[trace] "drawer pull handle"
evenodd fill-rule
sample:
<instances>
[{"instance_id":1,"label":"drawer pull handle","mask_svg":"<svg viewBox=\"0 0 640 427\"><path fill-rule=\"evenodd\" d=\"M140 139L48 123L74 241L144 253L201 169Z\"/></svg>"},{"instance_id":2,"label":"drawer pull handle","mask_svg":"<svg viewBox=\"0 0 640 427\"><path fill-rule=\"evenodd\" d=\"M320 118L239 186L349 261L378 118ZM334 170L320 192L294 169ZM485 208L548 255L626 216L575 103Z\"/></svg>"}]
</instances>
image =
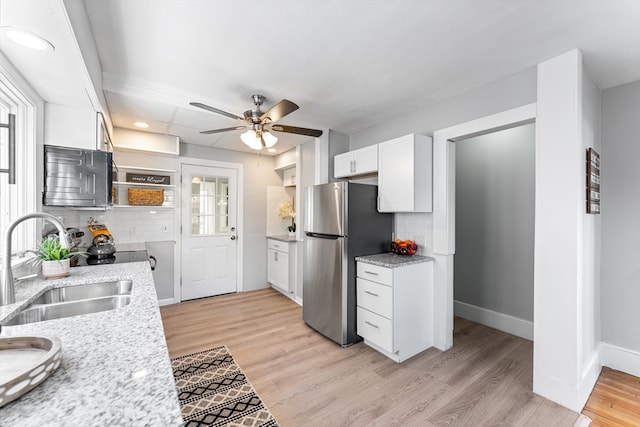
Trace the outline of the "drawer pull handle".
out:
<instances>
[{"instance_id":1,"label":"drawer pull handle","mask_svg":"<svg viewBox=\"0 0 640 427\"><path fill-rule=\"evenodd\" d=\"M380 329L378 325L376 325L368 321L365 321L365 323L372 327L377 328L375 329Z\"/></svg>"},{"instance_id":2,"label":"drawer pull handle","mask_svg":"<svg viewBox=\"0 0 640 427\"><path fill-rule=\"evenodd\" d=\"M376 276L380 275L377 273L365 270L364 273L370 274Z\"/></svg>"},{"instance_id":3,"label":"drawer pull handle","mask_svg":"<svg viewBox=\"0 0 640 427\"><path fill-rule=\"evenodd\" d=\"M377 297L379 297L379 295L375 293L371 292L367 290L365 290L364 293Z\"/></svg>"}]
</instances>

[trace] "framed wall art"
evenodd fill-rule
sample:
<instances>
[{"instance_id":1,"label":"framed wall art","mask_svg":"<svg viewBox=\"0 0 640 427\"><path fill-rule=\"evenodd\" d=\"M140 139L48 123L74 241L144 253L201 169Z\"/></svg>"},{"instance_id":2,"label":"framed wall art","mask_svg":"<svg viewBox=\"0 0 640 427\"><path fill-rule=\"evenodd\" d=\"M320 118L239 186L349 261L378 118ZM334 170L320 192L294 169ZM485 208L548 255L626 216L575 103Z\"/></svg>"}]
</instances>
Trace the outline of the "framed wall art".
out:
<instances>
[{"instance_id":1,"label":"framed wall art","mask_svg":"<svg viewBox=\"0 0 640 427\"><path fill-rule=\"evenodd\" d=\"M600 155L592 148L588 148L586 155L586 212L590 214L600 214Z\"/></svg>"}]
</instances>

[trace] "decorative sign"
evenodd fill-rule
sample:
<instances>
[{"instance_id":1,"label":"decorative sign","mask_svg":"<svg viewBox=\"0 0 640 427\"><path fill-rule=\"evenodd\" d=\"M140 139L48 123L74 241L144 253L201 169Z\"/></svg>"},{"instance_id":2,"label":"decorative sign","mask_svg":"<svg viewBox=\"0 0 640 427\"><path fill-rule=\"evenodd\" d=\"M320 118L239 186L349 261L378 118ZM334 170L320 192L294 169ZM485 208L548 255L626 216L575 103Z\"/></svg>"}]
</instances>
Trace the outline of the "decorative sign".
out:
<instances>
[{"instance_id":1,"label":"decorative sign","mask_svg":"<svg viewBox=\"0 0 640 427\"><path fill-rule=\"evenodd\" d=\"M600 212L600 158L598 153L590 147L586 154L586 213L599 214Z\"/></svg>"},{"instance_id":2,"label":"decorative sign","mask_svg":"<svg viewBox=\"0 0 640 427\"><path fill-rule=\"evenodd\" d=\"M126 172L126 182L132 183L145 184L155 184L170 185L170 176L160 175L154 175L140 174L130 173Z\"/></svg>"}]
</instances>

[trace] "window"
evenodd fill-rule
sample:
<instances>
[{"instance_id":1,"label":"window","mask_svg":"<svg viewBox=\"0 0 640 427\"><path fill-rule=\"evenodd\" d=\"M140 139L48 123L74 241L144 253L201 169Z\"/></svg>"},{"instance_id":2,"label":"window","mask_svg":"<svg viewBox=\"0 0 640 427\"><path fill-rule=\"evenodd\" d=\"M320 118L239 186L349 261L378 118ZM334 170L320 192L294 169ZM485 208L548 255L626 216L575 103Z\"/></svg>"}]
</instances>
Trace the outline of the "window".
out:
<instances>
[{"instance_id":1,"label":"window","mask_svg":"<svg viewBox=\"0 0 640 427\"><path fill-rule=\"evenodd\" d=\"M228 197L228 177L202 176L193 176L191 184L192 228L191 235L207 235L226 234L228 231Z\"/></svg>"},{"instance_id":2,"label":"window","mask_svg":"<svg viewBox=\"0 0 640 427\"><path fill-rule=\"evenodd\" d=\"M36 95L32 93L26 84L18 78L16 73L11 74L9 70L0 65L0 122L6 123L10 113L15 115L16 147L15 154L16 184L8 185L8 174L4 173L0 174L0 247L4 246L4 232L11 221L24 214L37 211L38 203L38 190L37 185L38 179L42 180L42 175L37 166L36 133L36 112L43 105ZM27 221L16 228L12 236L12 252L32 248L37 240L36 227L36 221ZM0 168L8 168L8 130L0 127ZM0 64L8 64L8 61L1 60Z\"/></svg>"}]
</instances>

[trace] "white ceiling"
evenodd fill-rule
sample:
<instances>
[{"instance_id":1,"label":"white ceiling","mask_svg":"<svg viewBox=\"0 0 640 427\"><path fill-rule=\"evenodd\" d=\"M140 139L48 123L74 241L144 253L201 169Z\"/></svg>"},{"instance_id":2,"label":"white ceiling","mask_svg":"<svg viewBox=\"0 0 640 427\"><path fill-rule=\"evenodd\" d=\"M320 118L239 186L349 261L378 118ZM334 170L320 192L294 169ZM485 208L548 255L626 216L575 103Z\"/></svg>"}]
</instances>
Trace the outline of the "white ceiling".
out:
<instances>
[{"instance_id":1,"label":"white ceiling","mask_svg":"<svg viewBox=\"0 0 640 427\"><path fill-rule=\"evenodd\" d=\"M244 149L237 132L201 136L198 131L237 125L235 120L191 107L187 103L195 100L238 115L253 106L250 96L256 92L267 96L264 110L285 97L302 107L280 122L284 124L354 133L444 100L518 72L577 47L582 50L587 68L601 89L640 80L640 0L517 0L395 0L351 0L347 1L263 0L84 0L103 71L103 86L113 124L132 129L134 120L148 121L152 131L177 135L185 142L229 149ZM282 151L309 139L280 133L277 146ZM53 0L20 0L21 4L52 4ZM41 69L24 74L30 80L34 74L45 72ZM8 25L0 14L1 25Z\"/></svg>"}]
</instances>

